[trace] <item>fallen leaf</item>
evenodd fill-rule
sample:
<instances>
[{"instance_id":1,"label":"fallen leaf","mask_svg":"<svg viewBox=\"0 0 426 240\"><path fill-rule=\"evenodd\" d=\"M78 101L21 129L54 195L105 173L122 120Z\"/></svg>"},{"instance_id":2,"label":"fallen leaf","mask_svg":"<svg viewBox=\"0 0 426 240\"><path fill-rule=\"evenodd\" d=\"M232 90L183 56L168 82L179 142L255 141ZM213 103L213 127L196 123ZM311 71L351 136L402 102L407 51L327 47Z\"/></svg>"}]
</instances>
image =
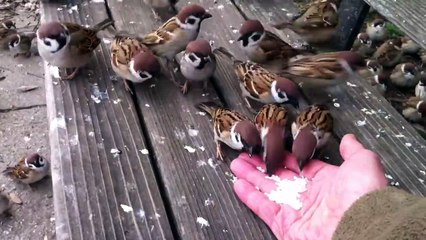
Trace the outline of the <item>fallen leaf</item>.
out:
<instances>
[{"instance_id":1,"label":"fallen leaf","mask_svg":"<svg viewBox=\"0 0 426 240\"><path fill-rule=\"evenodd\" d=\"M16 204L20 204L19 205L23 203L21 199L20 198L16 193L13 192L9 194L9 197L12 202Z\"/></svg>"}]
</instances>

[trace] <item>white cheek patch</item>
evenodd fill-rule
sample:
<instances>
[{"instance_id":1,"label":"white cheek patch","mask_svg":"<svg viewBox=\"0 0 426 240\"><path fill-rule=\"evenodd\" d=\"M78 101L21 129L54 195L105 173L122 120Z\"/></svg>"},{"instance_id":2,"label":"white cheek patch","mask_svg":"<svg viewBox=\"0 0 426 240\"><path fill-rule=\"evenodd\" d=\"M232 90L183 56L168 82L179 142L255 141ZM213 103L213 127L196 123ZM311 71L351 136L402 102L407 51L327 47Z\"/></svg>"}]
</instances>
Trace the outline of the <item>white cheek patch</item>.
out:
<instances>
[{"instance_id":1,"label":"white cheek patch","mask_svg":"<svg viewBox=\"0 0 426 240\"><path fill-rule=\"evenodd\" d=\"M279 96L279 92L277 90L276 85L276 81L274 81L271 85L271 92L274 99L277 103L283 103L289 101L289 99L286 93L284 92L280 92L281 95L283 95L283 98Z\"/></svg>"},{"instance_id":2,"label":"white cheek patch","mask_svg":"<svg viewBox=\"0 0 426 240\"><path fill-rule=\"evenodd\" d=\"M142 82L152 78L152 75L146 71L138 72L137 73L134 69L134 60L131 60L129 64L129 70L134 78L140 80ZM140 73L142 73L146 75L147 77L142 78L140 75Z\"/></svg>"},{"instance_id":3,"label":"white cheek patch","mask_svg":"<svg viewBox=\"0 0 426 240\"><path fill-rule=\"evenodd\" d=\"M185 54L184 59L185 57L186 62L190 63L192 66L197 67L198 67L201 62L201 58L200 60L195 54L189 53L190 54ZM194 61L193 62L190 58L191 55L197 59Z\"/></svg>"},{"instance_id":4,"label":"white cheek patch","mask_svg":"<svg viewBox=\"0 0 426 240\"><path fill-rule=\"evenodd\" d=\"M265 33L263 33L260 38L256 41L252 41L254 40L250 37L248 40L248 46L246 47L254 47L259 45L259 44L263 39L265 35Z\"/></svg>"},{"instance_id":5,"label":"white cheek patch","mask_svg":"<svg viewBox=\"0 0 426 240\"><path fill-rule=\"evenodd\" d=\"M50 52L54 52L58 51L59 47L60 47L58 42L54 39L46 38L44 40L40 40L41 44L41 46L45 49ZM45 41L50 43L50 46L45 44Z\"/></svg>"},{"instance_id":6,"label":"white cheek patch","mask_svg":"<svg viewBox=\"0 0 426 240\"><path fill-rule=\"evenodd\" d=\"M241 138L238 133L235 132L236 123L231 129L231 139L233 146L233 148L237 149L241 149L245 146L242 143Z\"/></svg>"}]
</instances>

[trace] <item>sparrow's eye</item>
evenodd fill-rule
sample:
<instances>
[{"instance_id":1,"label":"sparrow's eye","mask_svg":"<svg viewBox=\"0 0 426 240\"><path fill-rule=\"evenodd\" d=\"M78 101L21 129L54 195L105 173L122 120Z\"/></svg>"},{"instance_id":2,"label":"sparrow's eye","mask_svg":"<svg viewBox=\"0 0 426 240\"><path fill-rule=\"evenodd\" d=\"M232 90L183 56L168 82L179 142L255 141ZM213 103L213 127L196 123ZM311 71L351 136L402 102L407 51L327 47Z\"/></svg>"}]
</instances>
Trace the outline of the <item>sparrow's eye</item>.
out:
<instances>
[{"instance_id":1,"label":"sparrow's eye","mask_svg":"<svg viewBox=\"0 0 426 240\"><path fill-rule=\"evenodd\" d=\"M152 78L152 76L149 72L145 71L142 71L138 73L140 78L143 80L147 80L151 78Z\"/></svg>"},{"instance_id":2,"label":"sparrow's eye","mask_svg":"<svg viewBox=\"0 0 426 240\"><path fill-rule=\"evenodd\" d=\"M198 59L192 54L191 55L190 53L189 58L192 62L194 62Z\"/></svg>"},{"instance_id":3,"label":"sparrow's eye","mask_svg":"<svg viewBox=\"0 0 426 240\"><path fill-rule=\"evenodd\" d=\"M261 36L262 35L257 33L255 34L251 37L252 40L256 42L257 41L260 39Z\"/></svg>"},{"instance_id":4,"label":"sparrow's eye","mask_svg":"<svg viewBox=\"0 0 426 240\"><path fill-rule=\"evenodd\" d=\"M39 156L38 161L42 166L44 163L44 159L41 157L40 158Z\"/></svg>"},{"instance_id":5,"label":"sparrow's eye","mask_svg":"<svg viewBox=\"0 0 426 240\"><path fill-rule=\"evenodd\" d=\"M286 97L285 93L284 93L280 91L278 91L278 97L281 98L285 98Z\"/></svg>"},{"instance_id":6,"label":"sparrow's eye","mask_svg":"<svg viewBox=\"0 0 426 240\"><path fill-rule=\"evenodd\" d=\"M50 41L45 40L43 41L46 46L51 46L51 45Z\"/></svg>"},{"instance_id":7,"label":"sparrow's eye","mask_svg":"<svg viewBox=\"0 0 426 240\"><path fill-rule=\"evenodd\" d=\"M195 25L196 19L189 17L191 18L188 18L186 22L189 24L193 25L194 23Z\"/></svg>"}]
</instances>

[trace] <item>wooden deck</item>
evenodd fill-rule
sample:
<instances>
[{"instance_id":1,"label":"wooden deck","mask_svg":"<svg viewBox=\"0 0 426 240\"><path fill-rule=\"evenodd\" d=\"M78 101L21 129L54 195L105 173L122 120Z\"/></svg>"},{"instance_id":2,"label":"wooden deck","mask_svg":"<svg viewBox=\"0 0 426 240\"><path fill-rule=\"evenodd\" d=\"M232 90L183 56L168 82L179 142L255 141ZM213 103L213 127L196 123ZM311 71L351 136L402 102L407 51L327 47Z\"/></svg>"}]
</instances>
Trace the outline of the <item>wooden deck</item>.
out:
<instances>
[{"instance_id":1,"label":"wooden deck","mask_svg":"<svg viewBox=\"0 0 426 240\"><path fill-rule=\"evenodd\" d=\"M232 190L232 176L228 163L216 161L211 123L192 106L199 101L215 100L249 115L240 96L238 85L228 60L220 58L218 68L206 94L193 87L186 97L166 77L144 84L134 85L135 97L125 91L122 80L116 77L110 66L108 41L104 41L97 50L92 63L81 71L79 77L71 81L60 81L51 77L50 68L46 65L46 84L52 155L52 172L57 233L59 239L275 239L269 229L238 200ZM362 81L354 77L348 82L323 91L304 89L308 102L328 102L336 119L335 139L326 150L323 157L336 164L341 161L338 155L338 141L346 133L354 132L363 143L381 155L387 172L399 186L414 193L426 195L426 186L420 182L426 178L422 173L425 169L426 143L387 101ZM213 41L215 46L223 46L233 51L237 58L244 59L243 54L233 42L239 27L245 18L256 18L266 23L273 23L272 17L283 17L287 11L293 12L297 11L290 1L253 1L198 0L190 2L202 4L214 17L203 22L200 37ZM143 34L162 24L154 21L151 10L140 0L112 0L98 1L82 0L76 1L77 7L65 6L59 3L42 3L42 21L57 20L71 21L91 25L109 16L113 18L117 29ZM196 219L208 220L209 226L202 226ZM177 7L181 8L187 1L180 1ZM229 158L235 157L236 153L229 153ZM281 31L280 36L287 37Z\"/></svg>"}]
</instances>

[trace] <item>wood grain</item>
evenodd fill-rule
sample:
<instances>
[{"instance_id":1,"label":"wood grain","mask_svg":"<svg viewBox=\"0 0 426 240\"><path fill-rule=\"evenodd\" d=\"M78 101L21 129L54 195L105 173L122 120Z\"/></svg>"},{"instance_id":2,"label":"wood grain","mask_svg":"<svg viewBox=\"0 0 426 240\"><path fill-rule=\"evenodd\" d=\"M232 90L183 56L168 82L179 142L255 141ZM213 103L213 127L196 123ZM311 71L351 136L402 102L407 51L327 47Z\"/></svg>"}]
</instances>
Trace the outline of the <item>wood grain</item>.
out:
<instances>
[{"instance_id":1,"label":"wood grain","mask_svg":"<svg viewBox=\"0 0 426 240\"><path fill-rule=\"evenodd\" d=\"M56 234L58 239L169 239L173 237L153 169L148 155L142 155L141 150L146 148L135 107L133 102L124 89L115 86L108 60L109 52L107 46L102 43L95 52L92 62L82 70L77 78L70 81L63 81L53 78L50 73L50 67L46 65L46 89L50 134L52 173L55 212ZM107 14L104 3L94 3L90 1L78 1L77 10L70 10L67 6L45 2L41 5L42 21L56 20L69 21L92 25L106 18ZM108 93L108 98L96 103L93 99L97 90ZM122 209L121 204L131 207L134 211L126 212ZM114 157L110 149L119 149L122 153ZM162 217L155 217L158 213Z\"/></svg>"}]
</instances>

